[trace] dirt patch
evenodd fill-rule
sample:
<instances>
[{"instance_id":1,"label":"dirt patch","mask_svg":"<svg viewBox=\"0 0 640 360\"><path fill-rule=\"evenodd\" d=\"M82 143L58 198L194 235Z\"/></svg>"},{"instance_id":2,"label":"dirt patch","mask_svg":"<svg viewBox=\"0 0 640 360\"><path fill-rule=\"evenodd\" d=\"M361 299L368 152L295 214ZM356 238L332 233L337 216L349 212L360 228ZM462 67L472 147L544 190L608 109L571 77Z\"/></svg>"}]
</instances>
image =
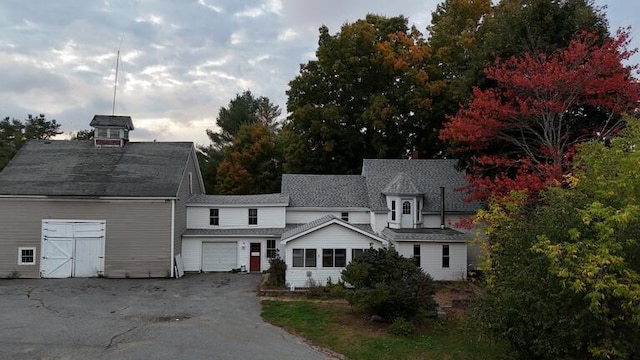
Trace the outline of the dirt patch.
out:
<instances>
[{"instance_id":1,"label":"dirt patch","mask_svg":"<svg viewBox=\"0 0 640 360\"><path fill-rule=\"evenodd\" d=\"M473 302L477 297L479 293L479 289L474 284L466 282L438 282L436 288L435 300L442 309L450 316L458 316L465 313Z\"/></svg>"}]
</instances>

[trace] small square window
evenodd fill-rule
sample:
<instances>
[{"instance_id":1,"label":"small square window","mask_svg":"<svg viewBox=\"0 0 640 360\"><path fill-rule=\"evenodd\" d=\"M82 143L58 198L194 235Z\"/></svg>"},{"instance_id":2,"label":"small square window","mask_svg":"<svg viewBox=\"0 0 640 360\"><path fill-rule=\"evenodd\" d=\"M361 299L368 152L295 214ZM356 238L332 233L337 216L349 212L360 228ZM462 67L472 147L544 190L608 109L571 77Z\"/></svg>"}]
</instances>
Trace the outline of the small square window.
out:
<instances>
[{"instance_id":1,"label":"small square window","mask_svg":"<svg viewBox=\"0 0 640 360\"><path fill-rule=\"evenodd\" d=\"M344 221L348 222L349 220L349 213L347 212L342 212L341 215L341 219Z\"/></svg>"},{"instance_id":2,"label":"small square window","mask_svg":"<svg viewBox=\"0 0 640 360\"><path fill-rule=\"evenodd\" d=\"M35 247L19 247L18 250L18 265L35 265L36 254L36 250Z\"/></svg>"},{"instance_id":3,"label":"small square window","mask_svg":"<svg viewBox=\"0 0 640 360\"><path fill-rule=\"evenodd\" d=\"M106 128L97 128L96 138L103 138L103 139L108 137L108 129Z\"/></svg>"}]
</instances>

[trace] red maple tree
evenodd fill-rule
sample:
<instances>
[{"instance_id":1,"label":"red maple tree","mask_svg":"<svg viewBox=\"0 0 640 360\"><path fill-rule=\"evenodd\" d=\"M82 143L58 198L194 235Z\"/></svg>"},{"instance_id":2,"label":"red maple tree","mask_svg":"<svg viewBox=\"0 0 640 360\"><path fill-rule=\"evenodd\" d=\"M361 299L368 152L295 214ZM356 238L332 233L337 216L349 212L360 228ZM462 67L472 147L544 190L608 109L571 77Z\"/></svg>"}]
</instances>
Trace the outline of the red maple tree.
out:
<instances>
[{"instance_id":1,"label":"red maple tree","mask_svg":"<svg viewBox=\"0 0 640 360\"><path fill-rule=\"evenodd\" d=\"M640 96L640 86L633 73L637 73L637 65L627 67L623 64L636 50L628 50L629 30L619 30L615 36L601 41L595 34L582 33L571 41L568 47L550 55L530 54L498 61L485 69L486 77L496 85L487 89L474 88L470 102L454 116L450 116L439 136L442 141L449 142L454 153L468 159L469 199L481 199L508 194L512 190L528 189L534 194L554 182L561 180L571 160L575 145L588 140L603 139L614 135L623 123L621 114L636 109Z\"/></svg>"}]
</instances>

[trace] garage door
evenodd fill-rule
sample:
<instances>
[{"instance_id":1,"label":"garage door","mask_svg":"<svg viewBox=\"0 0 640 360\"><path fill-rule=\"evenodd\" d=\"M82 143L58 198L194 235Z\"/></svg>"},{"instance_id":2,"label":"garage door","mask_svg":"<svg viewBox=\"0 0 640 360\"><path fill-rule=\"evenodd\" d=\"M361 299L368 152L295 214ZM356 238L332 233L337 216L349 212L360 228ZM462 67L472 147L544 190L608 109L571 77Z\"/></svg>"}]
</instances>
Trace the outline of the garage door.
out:
<instances>
[{"instance_id":1,"label":"garage door","mask_svg":"<svg viewBox=\"0 0 640 360\"><path fill-rule=\"evenodd\" d=\"M104 270L104 259L105 221L80 221L58 220L43 220L42 227L41 276L47 278L88 277L100 276Z\"/></svg>"},{"instance_id":2,"label":"garage door","mask_svg":"<svg viewBox=\"0 0 640 360\"><path fill-rule=\"evenodd\" d=\"M237 243L233 242L202 242L202 271L229 271L238 267L237 262Z\"/></svg>"}]
</instances>

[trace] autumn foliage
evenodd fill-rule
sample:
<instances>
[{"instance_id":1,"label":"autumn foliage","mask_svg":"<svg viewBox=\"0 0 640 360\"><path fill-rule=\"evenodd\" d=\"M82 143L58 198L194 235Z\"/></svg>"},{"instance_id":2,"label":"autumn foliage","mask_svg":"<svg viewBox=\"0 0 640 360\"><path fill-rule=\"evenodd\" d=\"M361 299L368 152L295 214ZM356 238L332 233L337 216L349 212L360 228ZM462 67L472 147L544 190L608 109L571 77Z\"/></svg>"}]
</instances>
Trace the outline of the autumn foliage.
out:
<instances>
[{"instance_id":1,"label":"autumn foliage","mask_svg":"<svg viewBox=\"0 0 640 360\"><path fill-rule=\"evenodd\" d=\"M622 63L634 53L628 50L628 31L619 31L615 37L603 41L592 33L581 33L572 40L567 47L553 54L529 54L498 61L485 69L486 78L496 86L486 89L474 88L472 96L466 107L460 109L456 115L449 118L439 138L451 144L454 153L469 160L470 187L469 194L471 199L485 199L491 196L501 196L513 190L528 189L534 194L554 182L560 181L570 163L576 144L589 140L608 138L619 130L623 124L620 114L635 109L640 98L639 85L633 74L637 67L625 67Z\"/></svg>"}]
</instances>

